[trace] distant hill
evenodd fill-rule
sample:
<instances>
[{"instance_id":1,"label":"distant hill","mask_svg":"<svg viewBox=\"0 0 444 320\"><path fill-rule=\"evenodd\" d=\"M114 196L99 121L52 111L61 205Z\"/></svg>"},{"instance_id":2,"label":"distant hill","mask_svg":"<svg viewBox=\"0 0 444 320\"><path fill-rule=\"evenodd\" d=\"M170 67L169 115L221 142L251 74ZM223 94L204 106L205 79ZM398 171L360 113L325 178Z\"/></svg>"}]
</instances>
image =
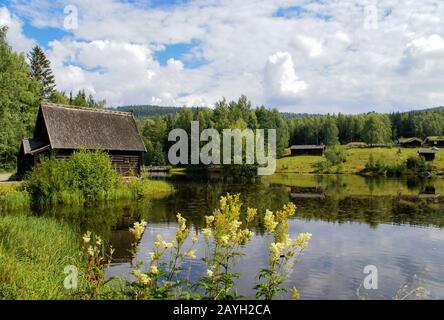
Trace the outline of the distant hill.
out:
<instances>
[{"instance_id":1,"label":"distant hill","mask_svg":"<svg viewBox=\"0 0 444 320\"><path fill-rule=\"evenodd\" d=\"M170 114L174 115L178 113L182 108L178 107L165 106L149 105L131 105L129 106L125 106L117 107L116 110L121 111L128 112L132 112L135 117L139 118L154 117L158 115L162 116ZM194 109L196 108L191 108Z\"/></svg>"},{"instance_id":2,"label":"distant hill","mask_svg":"<svg viewBox=\"0 0 444 320\"><path fill-rule=\"evenodd\" d=\"M130 105L128 106L120 106L115 109L119 111L132 112L136 118L141 118L154 117L158 115L163 116L170 114L173 115L177 114L182 108L180 107L167 106L149 105ZM282 117L286 119L295 118L299 118L312 115L319 115L317 114L303 113L281 112ZM435 111L444 110L444 106L436 107L409 111L412 112L430 112ZM196 107L192 107L193 112L199 109ZM402 113L407 113L405 112L399 112Z\"/></svg>"},{"instance_id":3,"label":"distant hill","mask_svg":"<svg viewBox=\"0 0 444 320\"><path fill-rule=\"evenodd\" d=\"M178 113L183 107L164 106L152 105L130 105L128 106L120 106L115 109L118 111L129 112L133 113L135 117L140 118L154 117L158 115L163 116L170 114L174 115ZM281 115L285 118L297 118L307 116L312 114L306 113L301 113L281 112ZM197 110L197 107L191 107L193 112Z\"/></svg>"},{"instance_id":4,"label":"distant hill","mask_svg":"<svg viewBox=\"0 0 444 320\"><path fill-rule=\"evenodd\" d=\"M430 112L435 111L444 110L444 106L438 106L440 107L425 108L427 109L414 110L411 112Z\"/></svg>"}]
</instances>

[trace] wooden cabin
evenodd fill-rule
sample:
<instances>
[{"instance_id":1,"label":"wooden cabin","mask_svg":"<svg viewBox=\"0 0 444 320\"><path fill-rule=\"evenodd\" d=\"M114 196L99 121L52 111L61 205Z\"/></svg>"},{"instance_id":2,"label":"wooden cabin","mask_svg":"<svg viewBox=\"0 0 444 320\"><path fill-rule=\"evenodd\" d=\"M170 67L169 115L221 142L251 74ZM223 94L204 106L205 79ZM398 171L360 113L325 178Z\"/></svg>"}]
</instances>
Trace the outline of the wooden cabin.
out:
<instances>
[{"instance_id":1,"label":"wooden cabin","mask_svg":"<svg viewBox=\"0 0 444 320\"><path fill-rule=\"evenodd\" d=\"M325 150L325 146L323 145L294 145L290 147L291 152L291 156L300 156L304 155L319 156L323 156Z\"/></svg>"},{"instance_id":2,"label":"wooden cabin","mask_svg":"<svg viewBox=\"0 0 444 320\"><path fill-rule=\"evenodd\" d=\"M412 137L410 138L400 138L398 141L398 142L401 147L408 148L417 148L421 147L422 143L422 140L416 137Z\"/></svg>"},{"instance_id":3,"label":"wooden cabin","mask_svg":"<svg viewBox=\"0 0 444 320\"><path fill-rule=\"evenodd\" d=\"M426 161L433 161L435 158L436 152L438 151L434 150L419 150L418 152L419 156L424 157Z\"/></svg>"},{"instance_id":4,"label":"wooden cabin","mask_svg":"<svg viewBox=\"0 0 444 320\"><path fill-rule=\"evenodd\" d=\"M89 150L101 149L108 153L114 166L121 174L126 176L132 173L140 175L143 155L146 149L132 113L101 109L94 109L41 102L37 117L33 139L23 139L19 152L17 168L18 174L22 175L37 165L40 157L45 156L54 156L58 159L67 159L73 152L82 148Z\"/></svg>"},{"instance_id":5,"label":"wooden cabin","mask_svg":"<svg viewBox=\"0 0 444 320\"><path fill-rule=\"evenodd\" d=\"M424 144L430 147L444 147L444 136L430 136L425 139Z\"/></svg>"}]
</instances>

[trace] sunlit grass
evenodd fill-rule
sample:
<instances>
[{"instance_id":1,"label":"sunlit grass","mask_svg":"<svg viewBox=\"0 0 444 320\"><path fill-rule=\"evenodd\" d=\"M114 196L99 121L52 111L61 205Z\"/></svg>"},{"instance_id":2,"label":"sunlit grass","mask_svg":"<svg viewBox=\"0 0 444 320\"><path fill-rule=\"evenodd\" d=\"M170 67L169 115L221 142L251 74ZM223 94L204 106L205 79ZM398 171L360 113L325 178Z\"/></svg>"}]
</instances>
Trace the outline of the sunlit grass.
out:
<instances>
[{"instance_id":1,"label":"sunlit grass","mask_svg":"<svg viewBox=\"0 0 444 320\"><path fill-rule=\"evenodd\" d=\"M17 183L8 183L2 182L4 183L0 183L0 211L5 210L9 210L20 209L29 207L30 203L30 197L28 193L23 188L21 184Z\"/></svg>"},{"instance_id":2,"label":"sunlit grass","mask_svg":"<svg viewBox=\"0 0 444 320\"><path fill-rule=\"evenodd\" d=\"M358 173L364 169L365 165L368 161L371 154L373 154L375 161L380 159L383 160L386 165L396 165L394 164L405 162L409 156L417 156L418 148L356 148L356 149L347 149L347 161L342 164L342 173ZM278 173L316 173L315 164L325 158L318 156L295 156L293 157L285 157L277 160L276 171ZM444 151L438 151L435 159L432 163L437 174L441 174L444 173ZM401 152L398 154L398 149Z\"/></svg>"}]
</instances>

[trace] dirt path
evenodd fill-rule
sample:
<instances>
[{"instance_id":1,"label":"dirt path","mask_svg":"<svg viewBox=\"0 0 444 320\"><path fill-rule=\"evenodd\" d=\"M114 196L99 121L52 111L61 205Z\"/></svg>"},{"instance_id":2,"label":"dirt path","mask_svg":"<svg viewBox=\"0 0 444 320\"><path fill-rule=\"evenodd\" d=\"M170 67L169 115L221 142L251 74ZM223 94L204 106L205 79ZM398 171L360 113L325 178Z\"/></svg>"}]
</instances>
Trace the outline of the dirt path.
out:
<instances>
[{"instance_id":1,"label":"dirt path","mask_svg":"<svg viewBox=\"0 0 444 320\"><path fill-rule=\"evenodd\" d=\"M0 182L7 181L8 181L12 174L10 173L0 173Z\"/></svg>"}]
</instances>

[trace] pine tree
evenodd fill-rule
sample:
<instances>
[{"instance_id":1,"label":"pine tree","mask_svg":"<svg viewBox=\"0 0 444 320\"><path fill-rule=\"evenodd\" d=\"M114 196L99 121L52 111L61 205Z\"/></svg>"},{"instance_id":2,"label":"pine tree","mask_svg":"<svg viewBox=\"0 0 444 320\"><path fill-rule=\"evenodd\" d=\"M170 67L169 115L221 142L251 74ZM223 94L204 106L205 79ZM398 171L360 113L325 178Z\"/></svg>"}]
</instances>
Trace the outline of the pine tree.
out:
<instances>
[{"instance_id":1,"label":"pine tree","mask_svg":"<svg viewBox=\"0 0 444 320\"><path fill-rule=\"evenodd\" d=\"M41 84L42 88L41 97L45 99L49 99L54 91L56 86L55 83L55 79L50 66L50 61L46 57L43 51L39 46L35 46L28 55L29 62L30 66L30 71L29 75L37 80Z\"/></svg>"}]
</instances>

